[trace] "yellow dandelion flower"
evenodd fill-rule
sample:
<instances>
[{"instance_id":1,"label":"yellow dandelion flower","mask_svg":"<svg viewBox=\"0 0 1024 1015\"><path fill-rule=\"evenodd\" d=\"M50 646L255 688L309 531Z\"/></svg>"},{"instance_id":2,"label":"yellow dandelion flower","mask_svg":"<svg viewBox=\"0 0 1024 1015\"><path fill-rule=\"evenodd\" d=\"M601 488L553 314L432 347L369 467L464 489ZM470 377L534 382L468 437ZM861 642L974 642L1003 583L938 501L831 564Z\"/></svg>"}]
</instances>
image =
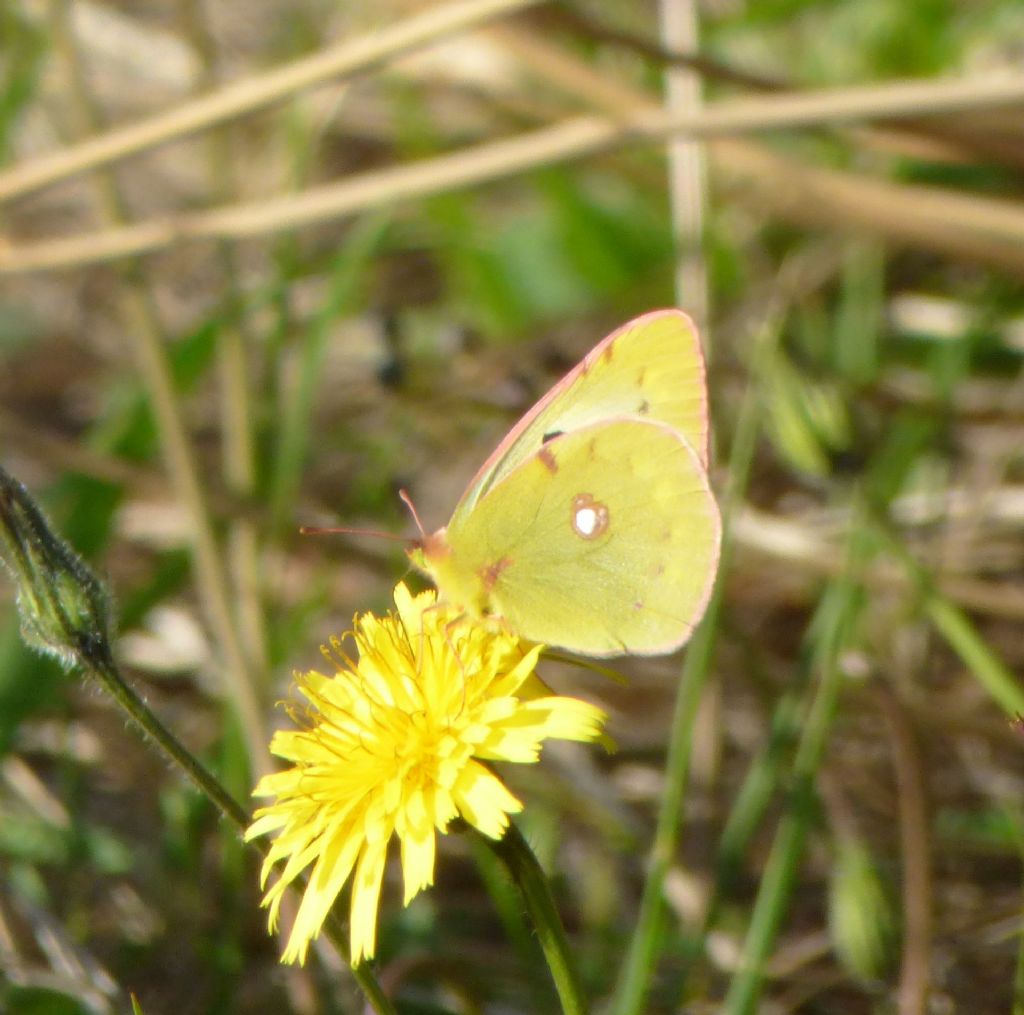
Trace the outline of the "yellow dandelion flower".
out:
<instances>
[{"instance_id":1,"label":"yellow dandelion flower","mask_svg":"<svg viewBox=\"0 0 1024 1015\"><path fill-rule=\"evenodd\" d=\"M261 779L253 794L277 799L257 812L246 839L276 832L262 870L263 888L274 865L285 860L283 871L264 896L271 929L276 926L281 898L288 884L312 863L313 867L281 961L301 963L343 887L351 879L350 929L352 965L374 955L378 903L388 845L394 834L400 841L405 904L433 882L436 838L458 816L491 838L499 839L522 804L483 761L535 762L545 737L590 741L600 737L605 714L585 702L552 694L533 672L543 646L526 646L506 631L466 621L455 608L438 606L433 591L413 597L402 583L393 591L397 613L357 616L353 635L358 658L350 659L337 638L323 653L337 670L329 676L313 671L297 677L301 694L307 699L302 729L276 732L270 750L294 766Z\"/></svg>"}]
</instances>

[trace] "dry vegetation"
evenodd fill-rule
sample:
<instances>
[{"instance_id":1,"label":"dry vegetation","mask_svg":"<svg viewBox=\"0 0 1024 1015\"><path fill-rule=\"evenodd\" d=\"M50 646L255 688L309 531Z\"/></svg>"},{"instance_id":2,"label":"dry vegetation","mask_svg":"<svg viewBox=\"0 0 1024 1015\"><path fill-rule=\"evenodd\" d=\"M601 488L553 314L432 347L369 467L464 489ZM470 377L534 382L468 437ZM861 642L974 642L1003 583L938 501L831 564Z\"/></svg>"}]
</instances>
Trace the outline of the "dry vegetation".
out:
<instances>
[{"instance_id":1,"label":"dry vegetation","mask_svg":"<svg viewBox=\"0 0 1024 1015\"><path fill-rule=\"evenodd\" d=\"M466 480L518 412L609 329L644 309L678 303L705 319L715 440L714 480L731 522L718 602L686 657L621 663L627 686L579 669L548 670L553 683L606 705L618 753L558 749L509 777L528 804L522 826L552 875L594 1010L604 1010L624 977L660 807L666 918L655 925L616 1012L990 1012L1024 1011L1021 919L1024 668L1024 74L1024 15L1016 0L707 3L700 11L701 58L670 59L686 35L660 34L656 7L615 0L557 5L511 0L436 2L17 0L0 5L0 462L40 496L55 522L108 579L119 605L119 659L156 710L245 800L294 667L317 665L317 644L361 610L382 607L406 563L391 543L299 538L304 522L409 529L395 491L408 487L428 525L442 523ZM259 910L254 860L95 690L22 647L7 584L0 586L0 1002L11 1012L124 1012L134 990L146 1013L359 1011L348 970L327 951L306 971L283 971ZM456 835L445 841L435 888L406 911L391 889L382 912L380 979L407 1012L539 1012L557 1009L536 947L503 880ZM700 164L670 137L702 138ZM681 790L679 833L663 808ZM662 80L674 64L680 84L666 103Z\"/></svg>"}]
</instances>

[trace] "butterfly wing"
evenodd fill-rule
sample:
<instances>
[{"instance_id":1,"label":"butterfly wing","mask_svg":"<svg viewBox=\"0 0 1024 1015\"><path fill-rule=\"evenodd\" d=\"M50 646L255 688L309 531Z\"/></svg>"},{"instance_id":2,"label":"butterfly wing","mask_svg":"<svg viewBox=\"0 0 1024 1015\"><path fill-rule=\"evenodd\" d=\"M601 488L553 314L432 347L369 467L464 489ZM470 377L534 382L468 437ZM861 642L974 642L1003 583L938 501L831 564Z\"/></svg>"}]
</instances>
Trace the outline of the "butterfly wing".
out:
<instances>
[{"instance_id":1,"label":"butterfly wing","mask_svg":"<svg viewBox=\"0 0 1024 1015\"><path fill-rule=\"evenodd\" d=\"M473 589L463 588L464 598L501 617L521 636L590 656L668 653L686 641L703 612L710 594L719 553L720 519L703 464L688 442L669 426L630 418L617 418L580 427L553 438L490 487L472 512L458 514L447 530L443 566L436 576L444 592L447 572L473 582Z\"/></svg>"},{"instance_id":2,"label":"butterfly wing","mask_svg":"<svg viewBox=\"0 0 1024 1015\"><path fill-rule=\"evenodd\" d=\"M704 361L697 330L688 315L670 308L642 315L611 333L524 415L482 466L456 508L453 519L469 513L486 494L526 460L540 450L551 435L569 432L596 422L619 416L632 416L664 424L682 434L706 471L708 460L708 414Z\"/></svg>"}]
</instances>

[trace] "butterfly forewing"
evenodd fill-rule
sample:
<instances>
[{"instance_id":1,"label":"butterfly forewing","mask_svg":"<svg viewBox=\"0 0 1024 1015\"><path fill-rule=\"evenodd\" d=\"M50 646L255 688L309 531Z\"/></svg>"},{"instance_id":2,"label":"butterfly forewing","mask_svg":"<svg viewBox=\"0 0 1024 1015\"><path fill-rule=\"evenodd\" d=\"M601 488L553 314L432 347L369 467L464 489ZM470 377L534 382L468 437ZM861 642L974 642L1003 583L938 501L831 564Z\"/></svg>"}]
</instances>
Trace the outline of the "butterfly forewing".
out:
<instances>
[{"instance_id":1,"label":"butterfly forewing","mask_svg":"<svg viewBox=\"0 0 1024 1015\"><path fill-rule=\"evenodd\" d=\"M455 517L468 513L489 491L555 437L600 421L628 415L667 425L685 438L706 470L708 458L708 415L704 363L698 335L690 318L679 310L660 310L636 318L605 338L522 418L478 471L455 511Z\"/></svg>"}]
</instances>

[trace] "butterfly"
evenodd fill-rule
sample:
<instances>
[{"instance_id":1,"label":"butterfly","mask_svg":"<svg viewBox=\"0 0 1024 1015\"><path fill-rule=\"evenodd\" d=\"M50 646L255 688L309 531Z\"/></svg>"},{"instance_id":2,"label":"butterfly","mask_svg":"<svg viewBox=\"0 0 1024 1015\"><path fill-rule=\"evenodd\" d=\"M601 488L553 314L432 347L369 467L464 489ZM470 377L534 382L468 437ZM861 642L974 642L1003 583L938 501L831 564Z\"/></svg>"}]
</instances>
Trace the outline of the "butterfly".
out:
<instances>
[{"instance_id":1,"label":"butterfly","mask_svg":"<svg viewBox=\"0 0 1024 1015\"><path fill-rule=\"evenodd\" d=\"M460 499L447 526L412 543L409 559L436 584L441 600L460 606L469 616L498 618L519 637L590 657L673 652L688 640L708 603L719 560L721 522L708 477L709 426L704 360L696 327L683 312L669 308L641 315L608 335L520 419L479 470Z\"/></svg>"}]
</instances>

